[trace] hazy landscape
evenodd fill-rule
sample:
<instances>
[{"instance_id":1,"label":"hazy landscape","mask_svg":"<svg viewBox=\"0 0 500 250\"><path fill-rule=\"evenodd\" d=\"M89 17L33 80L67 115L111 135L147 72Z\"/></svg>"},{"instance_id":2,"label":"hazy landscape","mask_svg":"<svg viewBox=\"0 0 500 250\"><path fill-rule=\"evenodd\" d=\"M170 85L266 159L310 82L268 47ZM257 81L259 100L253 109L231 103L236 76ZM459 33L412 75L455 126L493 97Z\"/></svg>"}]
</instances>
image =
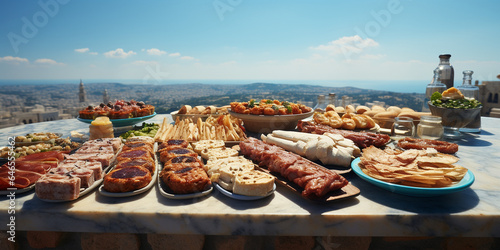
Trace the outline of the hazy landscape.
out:
<instances>
[{"instance_id":1,"label":"hazy landscape","mask_svg":"<svg viewBox=\"0 0 500 250\"><path fill-rule=\"evenodd\" d=\"M195 105L213 105L222 106L234 101L247 101L251 99L274 99L305 103L312 106L316 104L317 96L321 94L326 95L334 92L339 100L344 96L351 97L352 103L363 104L381 100L387 105L392 105L420 110L422 106L424 95L419 93L401 93L386 91L364 89L353 87L330 87L311 85L288 84L257 83L237 85L215 84L184 84L162 85L134 84L108 83L92 83L84 85L88 102L84 104L78 102L79 84L15 85L4 85L0 90L1 107L5 108L13 106L32 106L38 104L47 107L59 108L64 106L69 107L82 107L89 104L97 105L103 101L103 92L107 90L111 101L120 99L127 100L133 99L143 101L156 107L157 113L168 113L177 109L184 104Z\"/></svg>"}]
</instances>

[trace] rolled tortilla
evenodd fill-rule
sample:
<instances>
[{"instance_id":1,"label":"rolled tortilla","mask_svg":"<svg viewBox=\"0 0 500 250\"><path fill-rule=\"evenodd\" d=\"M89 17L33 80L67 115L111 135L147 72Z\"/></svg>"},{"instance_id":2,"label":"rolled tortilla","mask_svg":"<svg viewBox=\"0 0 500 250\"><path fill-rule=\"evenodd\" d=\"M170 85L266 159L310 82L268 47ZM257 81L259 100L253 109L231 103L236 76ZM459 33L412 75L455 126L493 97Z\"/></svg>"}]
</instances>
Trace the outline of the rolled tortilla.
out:
<instances>
[{"instance_id":1,"label":"rolled tortilla","mask_svg":"<svg viewBox=\"0 0 500 250\"><path fill-rule=\"evenodd\" d=\"M302 141L306 142L310 140L318 140L316 139L320 136L318 135L308 133L300 132L288 131L278 130L274 130L272 134L273 136L289 140L294 141Z\"/></svg>"},{"instance_id":2,"label":"rolled tortilla","mask_svg":"<svg viewBox=\"0 0 500 250\"><path fill-rule=\"evenodd\" d=\"M285 149L286 150L293 152L302 156L305 156L305 153L306 143L301 141L295 142L288 140L276 137L270 134L266 136L261 134L261 138L264 142L276 145Z\"/></svg>"}]
</instances>

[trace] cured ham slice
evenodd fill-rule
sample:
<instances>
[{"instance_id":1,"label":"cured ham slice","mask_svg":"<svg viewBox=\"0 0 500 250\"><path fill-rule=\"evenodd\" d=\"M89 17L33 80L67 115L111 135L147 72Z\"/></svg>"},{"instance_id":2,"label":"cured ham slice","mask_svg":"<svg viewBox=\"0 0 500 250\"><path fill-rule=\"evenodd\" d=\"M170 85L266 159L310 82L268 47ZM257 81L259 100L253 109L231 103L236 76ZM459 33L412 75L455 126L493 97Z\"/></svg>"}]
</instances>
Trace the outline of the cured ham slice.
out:
<instances>
[{"instance_id":1,"label":"cured ham slice","mask_svg":"<svg viewBox=\"0 0 500 250\"><path fill-rule=\"evenodd\" d=\"M59 151L51 151L45 152L37 153L29 155L16 159L13 166L15 166L15 171L13 175L15 179L13 183L15 187L20 189L25 188L35 183L37 180L51 169L58 166L57 165L64 157L64 153ZM12 176L12 172L9 172L10 169L8 163L7 163L0 167L0 190L5 190L11 186L11 182L9 181L9 177Z\"/></svg>"},{"instance_id":2,"label":"cured ham slice","mask_svg":"<svg viewBox=\"0 0 500 250\"><path fill-rule=\"evenodd\" d=\"M442 141L427 139L419 139L407 137L406 138L400 139L398 142L398 146L404 149L422 149L433 148L442 153L453 154L457 152L458 150L458 144Z\"/></svg>"},{"instance_id":3,"label":"cured ham slice","mask_svg":"<svg viewBox=\"0 0 500 250\"><path fill-rule=\"evenodd\" d=\"M63 160L64 156L63 152L57 151L50 151L46 152L42 152L24 156L17 159L15 160L18 161L53 161L58 162Z\"/></svg>"},{"instance_id":4,"label":"cured ham slice","mask_svg":"<svg viewBox=\"0 0 500 250\"><path fill-rule=\"evenodd\" d=\"M354 131L346 130L335 129L327 125L316 124L312 122L299 121L297 127L299 131L304 132L316 134L320 134L321 135L325 133L339 134L346 138L351 140L360 148L364 148L368 147L372 145L378 147L384 147L386 143L390 142L390 136L383 134L379 134L368 132L358 132Z\"/></svg>"},{"instance_id":5,"label":"cured ham slice","mask_svg":"<svg viewBox=\"0 0 500 250\"><path fill-rule=\"evenodd\" d=\"M38 173L43 174L47 173L51 168L53 168L57 167L58 162L47 162L27 161L17 161L16 160L15 165L16 170L21 170L30 171Z\"/></svg>"},{"instance_id":6,"label":"cured ham slice","mask_svg":"<svg viewBox=\"0 0 500 250\"><path fill-rule=\"evenodd\" d=\"M347 185L348 181L343 177L298 155L286 151L278 146L270 145L254 138L249 138L244 141L240 142L241 153L255 161L261 166L266 166L272 172L276 172L287 179L293 182L304 189L302 193L303 196L310 199L318 199L324 196L331 191L339 189Z\"/></svg>"},{"instance_id":7,"label":"cured ham slice","mask_svg":"<svg viewBox=\"0 0 500 250\"><path fill-rule=\"evenodd\" d=\"M6 190L9 188L15 187L16 188L24 188L28 187L31 183L30 179L24 177L18 176L17 176L13 182L14 186L12 186L10 180L6 177L0 177L0 190Z\"/></svg>"},{"instance_id":8,"label":"cured ham slice","mask_svg":"<svg viewBox=\"0 0 500 250\"><path fill-rule=\"evenodd\" d=\"M25 188L34 183L40 178L40 177L44 175L36 172L24 170L16 170L14 174L13 175L15 178L14 183L16 188ZM0 178L4 178L6 179L8 184L9 184L7 187L2 187L2 191L12 186L10 186L9 180L10 174L6 168L2 168L0 171ZM26 182L27 179L30 182Z\"/></svg>"}]
</instances>

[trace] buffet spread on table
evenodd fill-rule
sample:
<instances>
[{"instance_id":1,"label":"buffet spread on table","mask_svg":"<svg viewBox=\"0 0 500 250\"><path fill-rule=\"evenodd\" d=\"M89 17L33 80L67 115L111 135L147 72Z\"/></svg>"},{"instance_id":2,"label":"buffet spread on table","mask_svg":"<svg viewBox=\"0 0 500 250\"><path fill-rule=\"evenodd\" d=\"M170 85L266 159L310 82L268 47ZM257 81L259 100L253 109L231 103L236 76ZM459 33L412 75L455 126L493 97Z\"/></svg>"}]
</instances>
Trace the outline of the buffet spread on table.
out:
<instances>
[{"instance_id":1,"label":"buffet spread on table","mask_svg":"<svg viewBox=\"0 0 500 250\"><path fill-rule=\"evenodd\" d=\"M472 155L479 150L485 155L493 149L478 142L500 145L496 136L482 136L489 128L486 121L481 135L464 134L461 141L450 141L398 135L394 129L395 117L408 117L417 125L420 118L431 114L418 112L402 107L330 107L320 110L287 101L271 100L236 102L224 107L185 105L170 115L157 115L152 105L134 101L122 101L83 108L77 120L58 121L61 127L51 131L41 123L0 130L8 146L1 150L5 161L0 170L0 192L5 197L14 192L17 204L15 208L19 227L24 230L187 233L202 234L249 234L373 236L381 235L404 236L499 236L499 224L500 206L494 200L500 196L499 187L487 185L499 179L500 171L486 169L485 162L493 163L498 152L478 160ZM383 133L392 118L392 131ZM0 201L1 209L8 203L8 199ZM46 224L51 219L61 223ZM487 218L481 214L493 214ZM58 134L53 131L66 131Z\"/></svg>"}]
</instances>

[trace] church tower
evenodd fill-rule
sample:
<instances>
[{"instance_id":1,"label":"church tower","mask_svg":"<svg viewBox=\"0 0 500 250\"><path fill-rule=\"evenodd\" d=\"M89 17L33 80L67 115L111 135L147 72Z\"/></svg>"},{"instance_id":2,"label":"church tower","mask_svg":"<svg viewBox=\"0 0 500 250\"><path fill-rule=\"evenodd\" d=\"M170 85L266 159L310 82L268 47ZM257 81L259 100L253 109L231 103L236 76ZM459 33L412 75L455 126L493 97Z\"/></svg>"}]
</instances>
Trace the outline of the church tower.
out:
<instances>
[{"instance_id":1,"label":"church tower","mask_svg":"<svg viewBox=\"0 0 500 250\"><path fill-rule=\"evenodd\" d=\"M110 99L107 89L105 89L103 93L103 103L106 104L110 101Z\"/></svg>"},{"instance_id":2,"label":"church tower","mask_svg":"<svg viewBox=\"0 0 500 250\"><path fill-rule=\"evenodd\" d=\"M80 78L79 91L79 102L82 103L86 102L86 94L82 80Z\"/></svg>"}]
</instances>

